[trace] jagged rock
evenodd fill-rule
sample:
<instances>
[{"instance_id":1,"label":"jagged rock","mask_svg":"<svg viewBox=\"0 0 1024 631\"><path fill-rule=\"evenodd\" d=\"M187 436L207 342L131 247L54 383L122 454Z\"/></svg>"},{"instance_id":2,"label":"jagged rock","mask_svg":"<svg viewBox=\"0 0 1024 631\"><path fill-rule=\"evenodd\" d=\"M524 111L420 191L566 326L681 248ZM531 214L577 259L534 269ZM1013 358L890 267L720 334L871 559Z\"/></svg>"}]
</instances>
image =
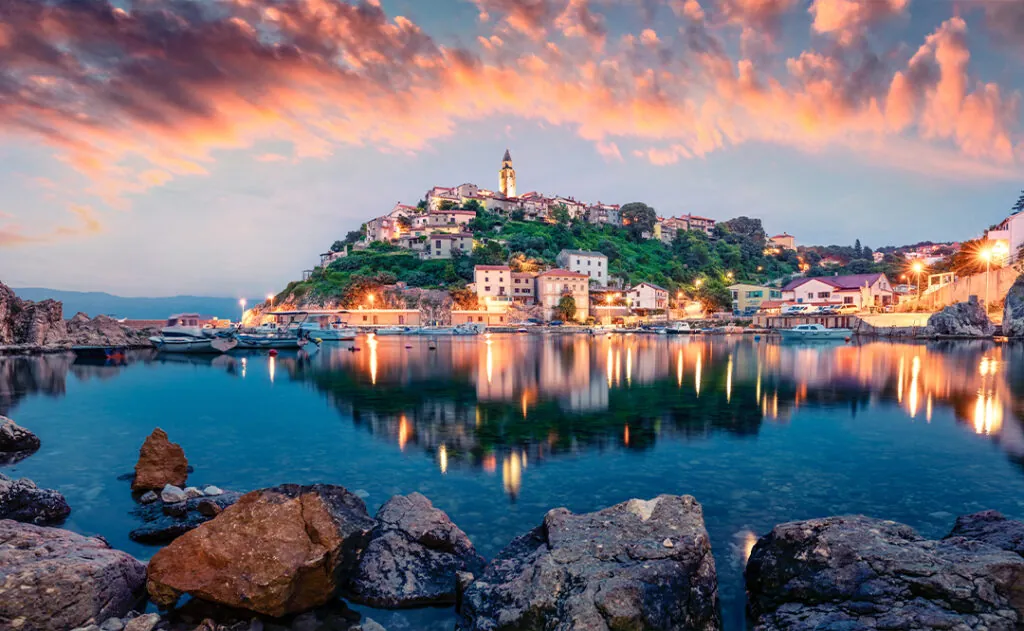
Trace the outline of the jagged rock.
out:
<instances>
[{"instance_id":1,"label":"jagged rock","mask_svg":"<svg viewBox=\"0 0 1024 631\"><path fill-rule=\"evenodd\" d=\"M184 488L188 473L188 463L181 445L169 442L168 435L161 429L156 427L140 447L139 458L135 467L135 477L132 484L132 490L140 491L149 490L162 490L167 484Z\"/></svg>"},{"instance_id":2,"label":"jagged rock","mask_svg":"<svg viewBox=\"0 0 1024 631\"><path fill-rule=\"evenodd\" d=\"M947 307L931 316L927 322L927 332L932 335L967 337L991 337L994 333L995 327L988 318L984 308L975 300L955 304Z\"/></svg>"},{"instance_id":3,"label":"jagged rock","mask_svg":"<svg viewBox=\"0 0 1024 631\"><path fill-rule=\"evenodd\" d=\"M548 511L541 526L513 541L461 595L459 629L469 631L616 630L621 629L713 631L720 628L716 570L700 506L692 496L663 495L648 501L634 499L594 513L576 515L563 508ZM671 549L663 545L665 538L673 542Z\"/></svg>"},{"instance_id":4,"label":"jagged rock","mask_svg":"<svg viewBox=\"0 0 1024 631\"><path fill-rule=\"evenodd\" d=\"M231 492L212 498L195 498L173 504L152 503L136 507L132 514L144 522L142 526L131 531L128 537L137 542L147 544L161 544L169 542L204 523L217 514L204 511L203 504L212 504L219 512L236 501L242 494ZM170 514L165 510L171 506L181 509Z\"/></svg>"},{"instance_id":5,"label":"jagged rock","mask_svg":"<svg viewBox=\"0 0 1024 631\"><path fill-rule=\"evenodd\" d=\"M1011 630L1019 623L1024 605L1024 560L1015 554L961 536L937 541L925 540L907 525L861 516L816 519L779 525L754 545L746 570L748 601L758 631L810 631L814 629L966 629Z\"/></svg>"},{"instance_id":6,"label":"jagged rock","mask_svg":"<svg viewBox=\"0 0 1024 631\"><path fill-rule=\"evenodd\" d=\"M1003 335L1010 337L1024 337L1024 275L1019 275L1011 287L1005 298L1002 330Z\"/></svg>"},{"instance_id":7,"label":"jagged rock","mask_svg":"<svg viewBox=\"0 0 1024 631\"><path fill-rule=\"evenodd\" d=\"M67 322L67 329L70 342L74 345L110 347L146 347L152 345L145 333L125 327L116 320L105 315L99 315L91 319L86 314L79 312Z\"/></svg>"},{"instance_id":8,"label":"jagged rock","mask_svg":"<svg viewBox=\"0 0 1024 631\"><path fill-rule=\"evenodd\" d=\"M125 624L119 617L113 617L103 622L99 627L100 631L121 631L125 628Z\"/></svg>"},{"instance_id":9,"label":"jagged rock","mask_svg":"<svg viewBox=\"0 0 1024 631\"><path fill-rule=\"evenodd\" d=\"M152 631L160 621L160 614L145 614L128 621L124 628L124 631Z\"/></svg>"},{"instance_id":10,"label":"jagged rock","mask_svg":"<svg viewBox=\"0 0 1024 631\"><path fill-rule=\"evenodd\" d=\"M1024 522L1008 519L997 511L990 510L959 517L947 538L960 537L983 542L1008 551L1024 556Z\"/></svg>"},{"instance_id":11,"label":"jagged rock","mask_svg":"<svg viewBox=\"0 0 1024 631\"><path fill-rule=\"evenodd\" d=\"M39 525L49 525L62 522L72 511L62 494L54 490L38 488L33 481L25 478L14 480L0 473L0 518Z\"/></svg>"},{"instance_id":12,"label":"jagged rock","mask_svg":"<svg viewBox=\"0 0 1024 631\"><path fill-rule=\"evenodd\" d=\"M160 499L166 504L184 503L188 498L184 490L171 484L167 484L162 489L160 493Z\"/></svg>"},{"instance_id":13,"label":"jagged rock","mask_svg":"<svg viewBox=\"0 0 1024 631\"><path fill-rule=\"evenodd\" d=\"M9 287L0 282L0 345L26 345L34 347L56 347L68 344L67 328L63 319L63 308L60 302L52 300L34 302L19 299Z\"/></svg>"},{"instance_id":14,"label":"jagged rock","mask_svg":"<svg viewBox=\"0 0 1024 631\"><path fill-rule=\"evenodd\" d=\"M37 451L40 447L40 441L38 437L27 429L21 427L8 418L0 415L0 466L13 464Z\"/></svg>"},{"instance_id":15,"label":"jagged rock","mask_svg":"<svg viewBox=\"0 0 1024 631\"><path fill-rule=\"evenodd\" d=\"M36 631L64 631L125 615L144 593L145 565L123 552L114 550L102 539L85 537L62 529L42 527L0 519L0 627Z\"/></svg>"},{"instance_id":16,"label":"jagged rock","mask_svg":"<svg viewBox=\"0 0 1024 631\"><path fill-rule=\"evenodd\" d=\"M444 512L434 507L428 499L418 492L405 496L395 496L383 505L376 515L377 524L372 533L350 587L350 599L370 606L388 608L455 603L457 576L460 571L480 572L485 561L478 555L466 534L456 526Z\"/></svg>"},{"instance_id":17,"label":"jagged rock","mask_svg":"<svg viewBox=\"0 0 1024 631\"><path fill-rule=\"evenodd\" d=\"M196 509L200 514L209 518L215 517L217 515L224 509L217 499L203 499L197 503Z\"/></svg>"},{"instance_id":18,"label":"jagged rock","mask_svg":"<svg viewBox=\"0 0 1024 631\"><path fill-rule=\"evenodd\" d=\"M153 557L149 566L148 590L152 601L162 607L172 606L182 594L271 616L300 612L323 604L335 597L339 587L348 581L374 525L362 501L342 487L329 485L284 485L248 493L214 519L179 537Z\"/></svg>"},{"instance_id":19,"label":"jagged rock","mask_svg":"<svg viewBox=\"0 0 1024 631\"><path fill-rule=\"evenodd\" d=\"M156 501L160 498L158 494L154 491L147 491L140 496L139 501L144 504L148 504Z\"/></svg>"}]
</instances>

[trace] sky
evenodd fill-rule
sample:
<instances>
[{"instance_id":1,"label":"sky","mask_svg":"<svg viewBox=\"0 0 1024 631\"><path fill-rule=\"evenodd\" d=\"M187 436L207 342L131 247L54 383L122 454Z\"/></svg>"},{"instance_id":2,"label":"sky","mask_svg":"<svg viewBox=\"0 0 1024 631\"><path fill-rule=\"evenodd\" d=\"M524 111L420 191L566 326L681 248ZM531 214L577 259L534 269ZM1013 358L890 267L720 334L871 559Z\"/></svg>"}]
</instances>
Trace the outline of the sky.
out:
<instances>
[{"instance_id":1,"label":"sky","mask_svg":"<svg viewBox=\"0 0 1024 631\"><path fill-rule=\"evenodd\" d=\"M471 182L495 190L503 152L511 149L520 189L608 203L647 202L665 217L689 212L723 220L742 215L761 218L769 234L788 231L802 244L851 244L856 239L869 246L974 238L1004 217L1024 186L1021 92L1024 84L1024 0L5 0L0 3L0 280L8 285L103 291L130 296L187 294L259 297L278 290L312 266L333 241L399 202L415 204L429 188Z\"/></svg>"}]
</instances>

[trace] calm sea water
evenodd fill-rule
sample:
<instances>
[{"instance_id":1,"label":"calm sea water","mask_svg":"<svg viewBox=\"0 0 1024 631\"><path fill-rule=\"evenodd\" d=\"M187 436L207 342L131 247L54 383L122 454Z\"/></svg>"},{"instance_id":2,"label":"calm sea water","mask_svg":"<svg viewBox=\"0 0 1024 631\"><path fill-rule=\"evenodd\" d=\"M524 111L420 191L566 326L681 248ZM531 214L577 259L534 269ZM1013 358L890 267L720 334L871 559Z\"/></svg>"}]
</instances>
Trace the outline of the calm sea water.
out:
<instances>
[{"instance_id":1,"label":"calm sea water","mask_svg":"<svg viewBox=\"0 0 1024 631\"><path fill-rule=\"evenodd\" d=\"M393 338L330 346L310 357L302 353L271 358L260 354L203 358L132 356L125 367L82 363L69 356L0 359L0 411L40 435L42 450L6 472L64 492L73 509L67 528L104 537L115 546L147 559L156 550L128 540L135 521L129 482L117 478L132 471L141 441L157 425L183 446L195 471L189 482L243 491L283 483L333 482L366 493L371 513L392 495L420 491L453 517L488 558L515 536L535 526L549 509L562 506L583 513L635 497L689 493L702 503L718 566L724 619L729 630L745 628L742 564L755 536L784 521L847 513L862 513L909 523L926 536L944 536L956 515L991 507L1024 518L1024 398L1024 347L975 343L798 346L740 337L692 338L637 336L609 338L566 335L441 340L436 351L418 338ZM448 610L370 613L389 629L451 629L453 618Z\"/></svg>"}]
</instances>

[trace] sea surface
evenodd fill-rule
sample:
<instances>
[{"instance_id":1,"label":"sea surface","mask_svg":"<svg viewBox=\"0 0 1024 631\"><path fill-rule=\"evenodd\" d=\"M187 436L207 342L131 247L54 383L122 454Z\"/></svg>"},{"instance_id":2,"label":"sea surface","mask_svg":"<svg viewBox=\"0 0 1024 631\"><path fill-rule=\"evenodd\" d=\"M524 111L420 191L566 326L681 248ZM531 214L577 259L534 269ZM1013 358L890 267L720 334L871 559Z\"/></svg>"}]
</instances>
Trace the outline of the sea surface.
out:
<instances>
[{"instance_id":1,"label":"sea surface","mask_svg":"<svg viewBox=\"0 0 1024 631\"><path fill-rule=\"evenodd\" d=\"M0 412L38 434L44 446L36 455L2 471L63 492L73 509L66 528L105 537L112 545L145 559L157 551L127 538L136 521L128 480L143 440L157 426L182 445L194 470L189 483L242 491L284 483L335 483L365 495L371 514L392 495L420 491L450 515L489 559L514 537L539 524L548 509L564 506L578 513L664 493L694 495L702 505L718 568L723 619L728 630L746 628L742 566L756 537L780 522L854 512L905 522L931 538L946 535L957 515L990 508L1024 519L1024 346L975 342L792 345L748 336L705 337L546 335L496 335L492 337L440 339L433 351L426 339L389 337L325 345L319 353L245 354L203 358L132 354L123 366L77 360L73 355L0 359ZM390 630L453 628L451 610L384 612L363 610Z\"/></svg>"}]
</instances>

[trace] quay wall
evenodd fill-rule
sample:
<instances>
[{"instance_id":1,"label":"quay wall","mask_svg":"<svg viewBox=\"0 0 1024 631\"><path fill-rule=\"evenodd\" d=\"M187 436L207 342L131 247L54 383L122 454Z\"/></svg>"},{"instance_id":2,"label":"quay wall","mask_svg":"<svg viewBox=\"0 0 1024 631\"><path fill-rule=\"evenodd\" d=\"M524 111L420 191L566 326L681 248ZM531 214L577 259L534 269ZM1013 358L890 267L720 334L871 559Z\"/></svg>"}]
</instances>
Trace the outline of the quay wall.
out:
<instances>
[{"instance_id":1,"label":"quay wall","mask_svg":"<svg viewBox=\"0 0 1024 631\"><path fill-rule=\"evenodd\" d=\"M986 290L986 276L988 277L990 297L990 302L994 303L1004 298L1020 273L1012 267L1005 267L989 271L962 277L932 292L923 294L919 303L914 295L903 297L895 309L901 312L918 310L937 311L947 306L961 302L967 302L970 296L977 296L980 301L984 301Z\"/></svg>"}]
</instances>

